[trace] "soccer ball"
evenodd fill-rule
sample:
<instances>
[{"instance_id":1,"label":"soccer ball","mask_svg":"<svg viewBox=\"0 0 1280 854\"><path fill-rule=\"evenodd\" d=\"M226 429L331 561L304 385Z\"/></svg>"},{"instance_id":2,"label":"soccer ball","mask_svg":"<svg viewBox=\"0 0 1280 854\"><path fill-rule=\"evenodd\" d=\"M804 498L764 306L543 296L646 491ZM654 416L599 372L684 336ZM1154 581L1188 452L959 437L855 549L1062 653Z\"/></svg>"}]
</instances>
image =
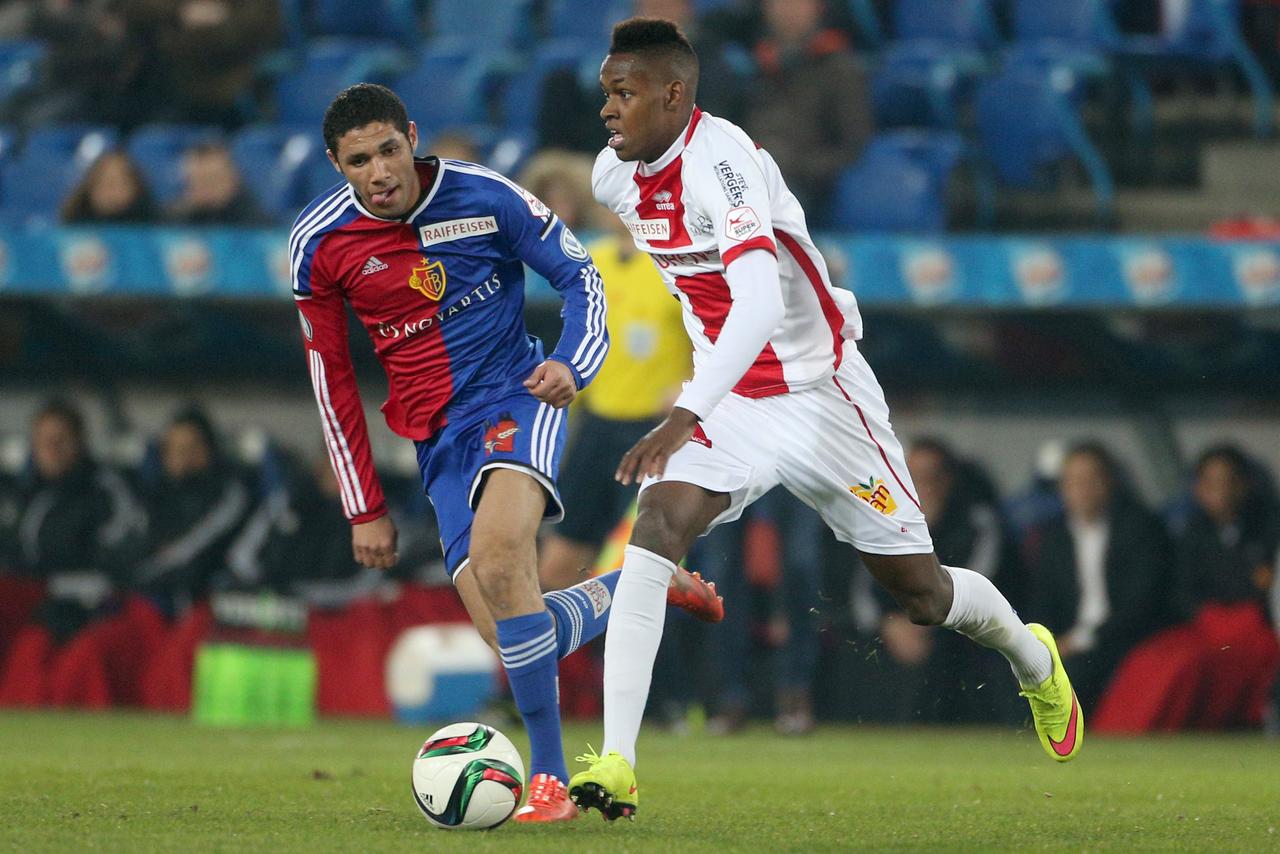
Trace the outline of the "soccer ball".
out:
<instances>
[{"instance_id":1,"label":"soccer ball","mask_svg":"<svg viewBox=\"0 0 1280 854\"><path fill-rule=\"evenodd\" d=\"M492 727L478 723L451 723L430 736L419 751L413 763L412 780L415 801L426 817L435 826L448 829L488 829L500 825L512 815L520 802L524 785L524 767L519 753L507 737Z\"/></svg>"}]
</instances>

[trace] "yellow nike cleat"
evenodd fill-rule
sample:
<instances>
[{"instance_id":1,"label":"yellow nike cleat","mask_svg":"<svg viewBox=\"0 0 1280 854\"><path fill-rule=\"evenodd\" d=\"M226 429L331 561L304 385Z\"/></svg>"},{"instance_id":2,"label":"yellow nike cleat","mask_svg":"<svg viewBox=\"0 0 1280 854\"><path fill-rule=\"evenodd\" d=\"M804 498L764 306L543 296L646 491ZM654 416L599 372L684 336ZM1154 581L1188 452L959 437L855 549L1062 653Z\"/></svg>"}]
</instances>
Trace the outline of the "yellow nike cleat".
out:
<instances>
[{"instance_id":1,"label":"yellow nike cleat","mask_svg":"<svg viewBox=\"0 0 1280 854\"><path fill-rule=\"evenodd\" d=\"M590 767L570 777L569 796L580 809L597 808L605 819L611 821L621 817L633 819L638 807L638 790L635 774L629 762L616 750L599 757L588 745L588 753L576 758L577 762L587 763Z\"/></svg>"},{"instance_id":2,"label":"yellow nike cleat","mask_svg":"<svg viewBox=\"0 0 1280 854\"><path fill-rule=\"evenodd\" d=\"M1034 689L1020 691L1020 695L1028 699L1037 733L1044 749L1054 761L1065 762L1075 757L1084 741L1084 719L1083 712L1063 665L1053 636L1047 628L1037 623L1028 623L1027 628L1049 648L1053 668L1050 677Z\"/></svg>"}]
</instances>

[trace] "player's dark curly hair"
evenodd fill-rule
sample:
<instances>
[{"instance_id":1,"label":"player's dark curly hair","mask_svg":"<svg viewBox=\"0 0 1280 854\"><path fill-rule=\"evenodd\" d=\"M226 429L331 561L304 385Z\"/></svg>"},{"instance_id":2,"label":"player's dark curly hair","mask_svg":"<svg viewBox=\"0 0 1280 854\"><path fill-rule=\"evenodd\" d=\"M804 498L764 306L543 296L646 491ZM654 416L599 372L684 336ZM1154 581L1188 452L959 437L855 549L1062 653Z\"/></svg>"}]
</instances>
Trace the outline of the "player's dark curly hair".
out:
<instances>
[{"instance_id":1,"label":"player's dark curly hair","mask_svg":"<svg viewBox=\"0 0 1280 854\"><path fill-rule=\"evenodd\" d=\"M407 136L409 122L406 109L400 98L390 89L382 85L367 83L359 83L346 88L336 96L325 112L323 119L323 135L326 147L336 155L339 138L349 131L374 122L387 122Z\"/></svg>"},{"instance_id":2,"label":"player's dark curly hair","mask_svg":"<svg viewBox=\"0 0 1280 854\"><path fill-rule=\"evenodd\" d=\"M636 53L667 61L671 69L691 85L697 84L698 60L696 52L678 25L669 20L657 18L634 17L616 24L613 29L609 54Z\"/></svg>"},{"instance_id":3,"label":"player's dark curly hair","mask_svg":"<svg viewBox=\"0 0 1280 854\"><path fill-rule=\"evenodd\" d=\"M634 17L616 24L612 31L612 41L609 49L609 53L638 52L657 49L670 50L683 53L691 57L696 55L690 43L678 26L672 21L656 18Z\"/></svg>"}]
</instances>

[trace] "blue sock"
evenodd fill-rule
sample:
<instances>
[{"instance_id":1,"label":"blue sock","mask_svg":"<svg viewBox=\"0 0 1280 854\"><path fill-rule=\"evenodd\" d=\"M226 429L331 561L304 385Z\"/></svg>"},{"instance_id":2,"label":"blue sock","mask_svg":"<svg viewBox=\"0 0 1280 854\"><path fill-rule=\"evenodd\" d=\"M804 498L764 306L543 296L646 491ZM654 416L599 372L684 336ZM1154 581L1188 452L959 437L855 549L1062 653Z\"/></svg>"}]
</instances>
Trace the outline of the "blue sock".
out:
<instances>
[{"instance_id":1,"label":"blue sock","mask_svg":"<svg viewBox=\"0 0 1280 854\"><path fill-rule=\"evenodd\" d=\"M531 744L529 776L540 773L552 774L567 784L568 776L561 738L556 637L551 614L545 611L496 621L498 643L514 699L524 721Z\"/></svg>"},{"instance_id":2,"label":"blue sock","mask_svg":"<svg viewBox=\"0 0 1280 854\"><path fill-rule=\"evenodd\" d=\"M546 593L543 597L547 607L555 617L556 627L557 654L559 658L564 658L603 632L607 624L613 595L621 570L616 570L563 590Z\"/></svg>"}]
</instances>

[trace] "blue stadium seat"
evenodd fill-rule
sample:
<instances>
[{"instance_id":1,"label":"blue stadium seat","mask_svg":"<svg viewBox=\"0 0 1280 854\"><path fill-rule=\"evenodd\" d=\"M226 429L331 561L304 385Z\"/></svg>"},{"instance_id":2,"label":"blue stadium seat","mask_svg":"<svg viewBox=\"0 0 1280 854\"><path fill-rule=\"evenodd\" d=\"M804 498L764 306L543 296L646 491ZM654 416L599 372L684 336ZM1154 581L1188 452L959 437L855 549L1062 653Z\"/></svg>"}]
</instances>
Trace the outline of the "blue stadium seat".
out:
<instances>
[{"instance_id":1,"label":"blue stadium seat","mask_svg":"<svg viewBox=\"0 0 1280 854\"><path fill-rule=\"evenodd\" d=\"M310 43L304 52L300 67L281 76L275 83L276 118L283 124L318 126L328 105L339 90L357 82L387 82L393 68L402 63L403 59L398 49L390 43L345 39L320 39Z\"/></svg>"},{"instance_id":2,"label":"blue stadium seat","mask_svg":"<svg viewBox=\"0 0 1280 854\"><path fill-rule=\"evenodd\" d=\"M633 4L628 0L550 0L545 20L545 32L550 39L573 38L590 42L593 49L601 53L607 46L613 25L631 16Z\"/></svg>"},{"instance_id":3,"label":"blue stadium seat","mask_svg":"<svg viewBox=\"0 0 1280 854\"><path fill-rule=\"evenodd\" d=\"M527 67L508 79L503 94L503 126L510 129L532 132L536 127L545 80L552 72L566 70L594 77L598 71L600 54L591 43L575 39L558 39L538 45Z\"/></svg>"},{"instance_id":4,"label":"blue stadium seat","mask_svg":"<svg viewBox=\"0 0 1280 854\"><path fill-rule=\"evenodd\" d=\"M954 131L921 129L905 129L878 133L868 142L864 152L890 152L907 157L928 171L943 192L958 172L965 170L972 177L975 225L990 226L994 216L994 187L989 170L962 135Z\"/></svg>"},{"instance_id":5,"label":"blue stadium seat","mask_svg":"<svg viewBox=\"0 0 1280 854\"><path fill-rule=\"evenodd\" d=\"M929 40L958 47L982 50L996 47L997 35L992 0L896 0L893 12L893 36L895 40Z\"/></svg>"},{"instance_id":6,"label":"blue stadium seat","mask_svg":"<svg viewBox=\"0 0 1280 854\"><path fill-rule=\"evenodd\" d=\"M493 140L487 154L486 165L502 174L516 175L536 149L536 140L531 132L515 131L508 129Z\"/></svg>"},{"instance_id":7,"label":"blue stadium seat","mask_svg":"<svg viewBox=\"0 0 1280 854\"><path fill-rule=\"evenodd\" d=\"M187 150L199 144L223 141L221 129L207 126L186 125L149 124L136 129L126 142L126 150L142 171L157 202L163 205L174 201L181 193L183 185L182 168L182 157Z\"/></svg>"},{"instance_id":8,"label":"blue stadium seat","mask_svg":"<svg viewBox=\"0 0 1280 854\"><path fill-rule=\"evenodd\" d=\"M431 41L440 45L459 44L490 50L507 47L522 49L529 46L533 39L532 0L486 0L482 3L475 0L432 0L430 12L430 27Z\"/></svg>"},{"instance_id":9,"label":"blue stadium seat","mask_svg":"<svg viewBox=\"0 0 1280 854\"><path fill-rule=\"evenodd\" d=\"M503 67L503 60L497 54L455 44L429 46L420 53L410 68L392 81L391 85L404 100L410 116L427 135L446 127L487 122L487 90Z\"/></svg>"},{"instance_id":10,"label":"blue stadium seat","mask_svg":"<svg viewBox=\"0 0 1280 854\"><path fill-rule=\"evenodd\" d=\"M924 126L951 127L956 126L962 98L968 88L965 84L977 69L962 67L954 53L933 41L911 41L891 44L881 55L881 60L872 77L871 94L878 127Z\"/></svg>"},{"instance_id":11,"label":"blue stadium seat","mask_svg":"<svg viewBox=\"0 0 1280 854\"><path fill-rule=\"evenodd\" d=\"M19 151L12 151L1 159L4 165L0 169L0 208L7 222L55 221L62 202L97 157L115 145L118 135L116 129L79 124L41 126L29 132Z\"/></svg>"},{"instance_id":12,"label":"blue stadium seat","mask_svg":"<svg viewBox=\"0 0 1280 854\"><path fill-rule=\"evenodd\" d=\"M13 40L0 41L0 104L4 104L17 95L33 86L37 81L40 68L47 51L46 47L41 41Z\"/></svg>"},{"instance_id":13,"label":"blue stadium seat","mask_svg":"<svg viewBox=\"0 0 1280 854\"><path fill-rule=\"evenodd\" d=\"M1108 52L1119 48L1120 37L1110 13L1106 0L1055 0L1048 2L1041 0L1014 0L1011 12L1013 37L1015 41L1041 42L1048 41L1070 46L1078 50Z\"/></svg>"},{"instance_id":14,"label":"blue stadium seat","mask_svg":"<svg viewBox=\"0 0 1280 854\"><path fill-rule=\"evenodd\" d=\"M945 230L946 214L943 187L927 169L907 154L888 147L873 147L869 146L857 163L845 169L838 177L833 195L831 225L836 228L855 231L938 232Z\"/></svg>"},{"instance_id":15,"label":"blue stadium seat","mask_svg":"<svg viewBox=\"0 0 1280 854\"><path fill-rule=\"evenodd\" d=\"M1263 67L1249 49L1241 33L1239 0L1194 0L1187 4L1184 16L1176 21L1173 28L1155 37L1137 37L1126 40L1124 51L1129 58L1153 70L1183 74L1221 70L1238 70L1247 83L1254 101L1255 115L1254 124L1256 137L1268 137L1274 129L1274 90Z\"/></svg>"},{"instance_id":16,"label":"blue stadium seat","mask_svg":"<svg viewBox=\"0 0 1280 854\"><path fill-rule=\"evenodd\" d=\"M115 146L119 139L119 131L113 127L74 123L65 124L45 125L33 128L28 132L23 143L23 154L40 152L56 157L76 161L78 167L83 170L104 151Z\"/></svg>"},{"instance_id":17,"label":"blue stadium seat","mask_svg":"<svg viewBox=\"0 0 1280 854\"><path fill-rule=\"evenodd\" d=\"M325 192L344 179L336 170L321 147L317 146L308 157L302 166L303 194L305 198L304 205Z\"/></svg>"},{"instance_id":18,"label":"blue stadium seat","mask_svg":"<svg viewBox=\"0 0 1280 854\"><path fill-rule=\"evenodd\" d=\"M57 221L60 206L76 185L78 177L71 163L65 160L51 159L42 153L30 157L23 155L0 162L0 220L7 224L40 223L49 224ZM40 181L33 180L33 175L40 175Z\"/></svg>"},{"instance_id":19,"label":"blue stadium seat","mask_svg":"<svg viewBox=\"0 0 1280 854\"><path fill-rule=\"evenodd\" d=\"M1110 220L1115 187L1107 165L1086 134L1075 106L1067 93L1055 87L1053 80L1014 69L1007 69L980 85L975 102L979 137L985 154L1002 184L1023 189L1050 190L1056 186L1061 167L1073 160L1085 169L1093 189L1100 221Z\"/></svg>"},{"instance_id":20,"label":"blue stadium seat","mask_svg":"<svg viewBox=\"0 0 1280 854\"><path fill-rule=\"evenodd\" d=\"M277 219L289 219L307 203L304 166L316 148L323 149L318 130L265 124L246 127L237 132L232 139L230 149L248 190L255 198L263 212Z\"/></svg>"},{"instance_id":21,"label":"blue stadium seat","mask_svg":"<svg viewBox=\"0 0 1280 854\"><path fill-rule=\"evenodd\" d=\"M418 19L414 0L367 0L357 3L346 0L311 0L312 4L307 29L313 35L392 40L407 45L415 44L422 38L422 28Z\"/></svg>"}]
</instances>

